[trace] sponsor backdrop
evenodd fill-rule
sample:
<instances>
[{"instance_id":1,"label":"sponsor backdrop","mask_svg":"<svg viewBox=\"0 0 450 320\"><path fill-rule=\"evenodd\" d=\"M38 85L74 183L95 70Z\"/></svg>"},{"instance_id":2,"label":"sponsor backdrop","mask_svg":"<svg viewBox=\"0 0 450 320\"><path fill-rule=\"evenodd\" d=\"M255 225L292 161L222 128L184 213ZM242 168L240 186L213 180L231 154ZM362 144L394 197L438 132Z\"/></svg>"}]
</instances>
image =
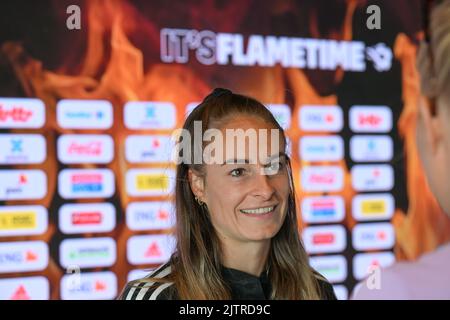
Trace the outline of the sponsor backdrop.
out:
<instances>
[{"instance_id":1,"label":"sponsor backdrop","mask_svg":"<svg viewBox=\"0 0 450 320\"><path fill-rule=\"evenodd\" d=\"M174 247L172 193L176 168L171 162L172 132L181 126L186 116L212 88L219 86L253 96L263 102L286 130L299 202L302 237L312 265L332 282L339 299L347 299L356 283L365 277L372 266L388 266L396 261L413 259L443 243L449 236L449 225L427 188L417 155L414 134L418 77L413 68L421 19L418 1L376 1L381 10L381 30L367 28L367 1L93 1L77 2L81 13L80 29L68 30L66 8L75 1L1 2L0 11L0 299L114 299L127 281L138 278L168 259ZM439 232L432 231L439 224Z\"/></svg>"}]
</instances>

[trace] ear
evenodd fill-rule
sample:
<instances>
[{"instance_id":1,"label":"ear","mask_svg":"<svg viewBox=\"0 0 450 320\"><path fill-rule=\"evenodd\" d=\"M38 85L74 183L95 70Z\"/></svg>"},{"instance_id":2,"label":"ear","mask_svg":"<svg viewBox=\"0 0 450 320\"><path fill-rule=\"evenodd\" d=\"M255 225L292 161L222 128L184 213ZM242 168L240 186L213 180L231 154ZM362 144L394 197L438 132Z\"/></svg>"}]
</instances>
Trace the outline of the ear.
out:
<instances>
[{"instance_id":1,"label":"ear","mask_svg":"<svg viewBox=\"0 0 450 320\"><path fill-rule=\"evenodd\" d=\"M204 189L204 177L200 175L193 170L192 169L188 169L188 178L191 189L195 196L199 198L200 200L204 201L205 192Z\"/></svg>"},{"instance_id":2,"label":"ear","mask_svg":"<svg viewBox=\"0 0 450 320\"><path fill-rule=\"evenodd\" d=\"M440 117L437 112L436 100L425 97L423 97L421 103L419 103L419 116L422 121L424 132L418 133L426 136L426 140L429 145L429 149L434 156L438 150L442 141L443 130L442 123Z\"/></svg>"}]
</instances>

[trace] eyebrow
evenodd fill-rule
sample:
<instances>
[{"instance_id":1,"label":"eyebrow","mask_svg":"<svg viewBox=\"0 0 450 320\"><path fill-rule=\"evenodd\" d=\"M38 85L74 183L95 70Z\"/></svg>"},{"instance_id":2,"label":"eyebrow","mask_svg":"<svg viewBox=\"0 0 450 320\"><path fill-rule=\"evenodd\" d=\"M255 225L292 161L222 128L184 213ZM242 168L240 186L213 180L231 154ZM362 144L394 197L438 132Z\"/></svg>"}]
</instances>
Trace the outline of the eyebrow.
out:
<instances>
[{"instance_id":1,"label":"eyebrow","mask_svg":"<svg viewBox=\"0 0 450 320\"><path fill-rule=\"evenodd\" d=\"M249 160L247 159L228 159L222 164L220 165L223 166L227 164L243 164L241 163L249 164ZM280 153L271 156L267 159L270 164L271 160L279 158L284 157L287 159L287 156L285 152L278 152Z\"/></svg>"}]
</instances>

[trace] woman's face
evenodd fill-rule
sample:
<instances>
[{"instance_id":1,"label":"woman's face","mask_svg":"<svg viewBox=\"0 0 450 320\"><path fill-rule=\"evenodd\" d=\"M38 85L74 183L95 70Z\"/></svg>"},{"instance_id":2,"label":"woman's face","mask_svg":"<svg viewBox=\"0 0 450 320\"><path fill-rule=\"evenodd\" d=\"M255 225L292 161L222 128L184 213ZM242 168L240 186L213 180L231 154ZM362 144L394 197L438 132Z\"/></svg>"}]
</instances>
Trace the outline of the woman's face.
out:
<instances>
[{"instance_id":1,"label":"woman's face","mask_svg":"<svg viewBox=\"0 0 450 320\"><path fill-rule=\"evenodd\" d=\"M224 164L205 164L204 188L200 199L205 202L209 210L212 223L222 241L230 240L247 242L268 240L275 236L280 229L285 219L289 192L289 182L285 154L285 145L280 132L276 147L272 146L270 130L275 128L270 124L259 118L246 116L239 116L227 121L220 130L223 135L223 154ZM231 138L226 135L226 129L254 129L258 133L260 129L264 129L268 132L266 141L258 139L255 146L249 139L245 139L245 151L230 143ZM245 159L236 156L238 148L242 153ZM238 160L244 160L251 163L229 163Z\"/></svg>"}]
</instances>

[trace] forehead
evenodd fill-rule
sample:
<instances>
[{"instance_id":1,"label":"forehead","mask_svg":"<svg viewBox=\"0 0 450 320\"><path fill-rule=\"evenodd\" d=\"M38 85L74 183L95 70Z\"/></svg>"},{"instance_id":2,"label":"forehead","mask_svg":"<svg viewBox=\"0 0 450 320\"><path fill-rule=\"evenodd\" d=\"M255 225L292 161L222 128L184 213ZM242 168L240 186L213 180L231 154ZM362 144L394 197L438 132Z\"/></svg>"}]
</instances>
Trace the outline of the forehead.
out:
<instances>
[{"instance_id":1,"label":"forehead","mask_svg":"<svg viewBox=\"0 0 450 320\"><path fill-rule=\"evenodd\" d=\"M240 115L229 119L219 128L223 136L223 150L230 154L227 154L226 158L236 158L237 154L245 155L247 158L256 156L261 153L268 157L285 151L285 142L283 138L283 133L275 125L256 116L254 117L247 115ZM241 150L242 146L244 146L246 150ZM229 153L233 152L234 154Z\"/></svg>"}]
</instances>

